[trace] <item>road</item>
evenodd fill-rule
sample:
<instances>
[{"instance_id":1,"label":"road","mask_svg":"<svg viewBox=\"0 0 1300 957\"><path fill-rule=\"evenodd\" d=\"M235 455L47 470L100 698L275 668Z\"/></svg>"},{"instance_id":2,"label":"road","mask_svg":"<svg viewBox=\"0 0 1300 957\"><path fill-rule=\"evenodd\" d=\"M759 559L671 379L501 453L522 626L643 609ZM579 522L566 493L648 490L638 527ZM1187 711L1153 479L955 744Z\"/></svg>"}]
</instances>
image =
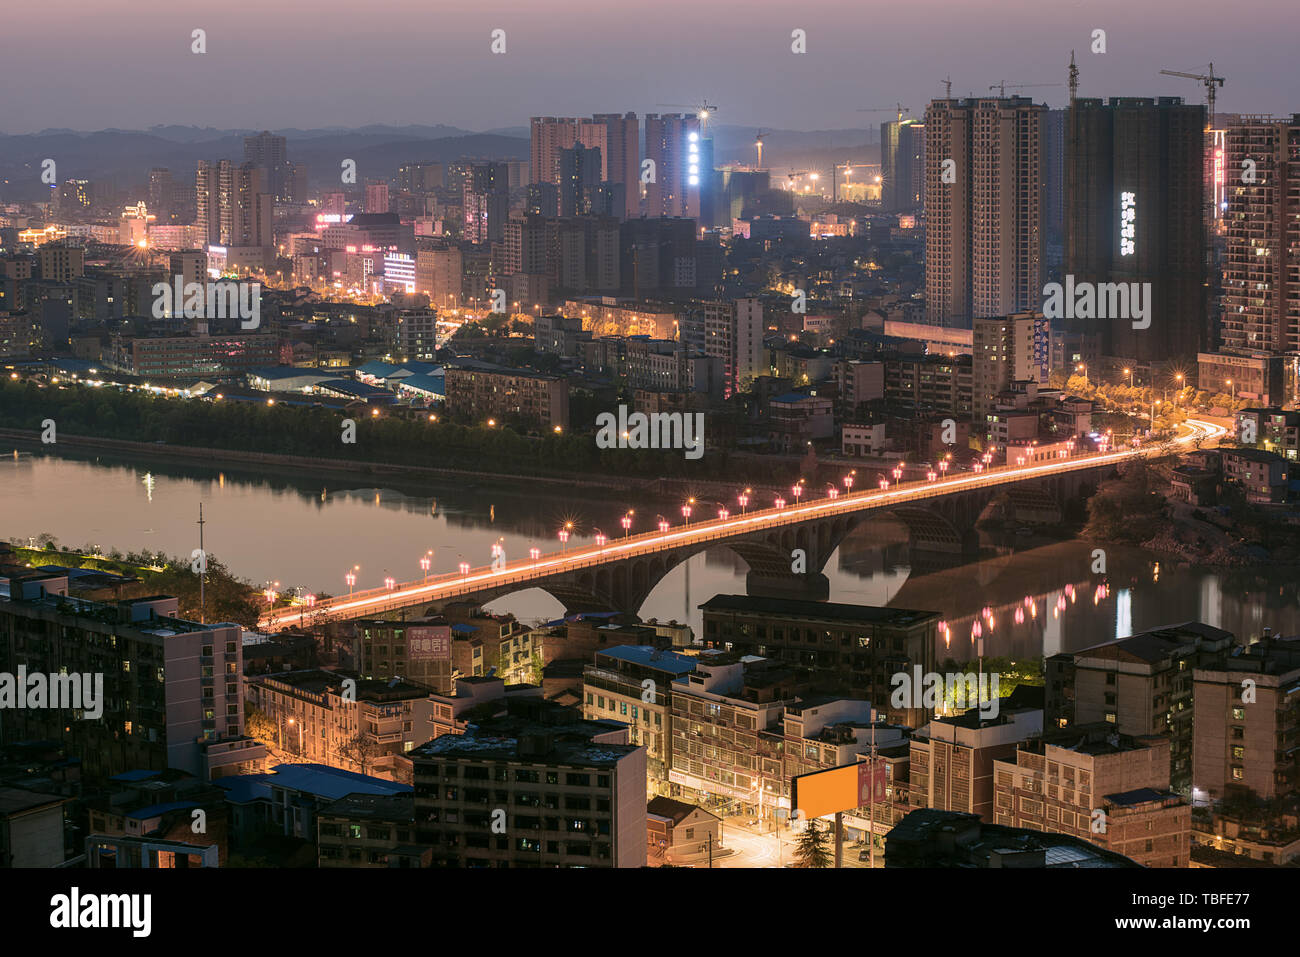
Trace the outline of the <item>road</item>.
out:
<instances>
[{"instance_id":1,"label":"road","mask_svg":"<svg viewBox=\"0 0 1300 957\"><path fill-rule=\"evenodd\" d=\"M915 481L804 501L788 506L754 510L636 535L517 561L463 570L461 574L440 575L426 580L361 591L319 602L308 602L264 615L259 626L268 631L338 619L361 618L420 604L461 597L481 590L513 584L526 585L549 577L665 549L704 544L775 527L872 508L889 507L982 487L997 486L1111 464L1159 452L1159 444L1088 454L1023 465L1007 465L976 472L962 472L928 481ZM1187 419L1174 443L1185 446L1218 440L1229 430L1211 421Z\"/></svg>"}]
</instances>

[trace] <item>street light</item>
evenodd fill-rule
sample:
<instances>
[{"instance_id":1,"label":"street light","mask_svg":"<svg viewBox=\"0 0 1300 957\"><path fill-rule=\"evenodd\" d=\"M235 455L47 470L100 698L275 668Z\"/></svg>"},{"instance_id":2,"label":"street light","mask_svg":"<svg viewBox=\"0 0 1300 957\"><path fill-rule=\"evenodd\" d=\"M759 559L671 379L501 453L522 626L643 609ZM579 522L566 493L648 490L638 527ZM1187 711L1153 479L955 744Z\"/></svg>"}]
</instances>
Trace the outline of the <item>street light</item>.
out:
<instances>
[{"instance_id":1,"label":"street light","mask_svg":"<svg viewBox=\"0 0 1300 957\"><path fill-rule=\"evenodd\" d=\"M827 497L832 500L836 499L839 493L838 488L833 485L827 486Z\"/></svg>"},{"instance_id":2,"label":"street light","mask_svg":"<svg viewBox=\"0 0 1300 957\"><path fill-rule=\"evenodd\" d=\"M390 591L394 589L396 584L395 579L390 576L386 576L384 580L384 584L386 588Z\"/></svg>"},{"instance_id":3,"label":"street light","mask_svg":"<svg viewBox=\"0 0 1300 957\"><path fill-rule=\"evenodd\" d=\"M431 560L429 556L432 552L428 552L425 556L419 559L419 564L422 570L424 581L427 582L428 575L431 565Z\"/></svg>"},{"instance_id":4,"label":"street light","mask_svg":"<svg viewBox=\"0 0 1300 957\"><path fill-rule=\"evenodd\" d=\"M718 511L718 515L720 520L725 521L729 518L730 513L724 506L720 506Z\"/></svg>"},{"instance_id":5,"label":"street light","mask_svg":"<svg viewBox=\"0 0 1300 957\"><path fill-rule=\"evenodd\" d=\"M670 527L670 523L661 514L658 518L658 528L661 533L666 533Z\"/></svg>"},{"instance_id":6,"label":"street light","mask_svg":"<svg viewBox=\"0 0 1300 957\"><path fill-rule=\"evenodd\" d=\"M778 496L775 500L774 505L776 509L783 509L786 503L784 499Z\"/></svg>"},{"instance_id":7,"label":"street light","mask_svg":"<svg viewBox=\"0 0 1300 957\"><path fill-rule=\"evenodd\" d=\"M692 497L682 507L682 513L687 527L689 527L689 520L692 513L692 507L696 500Z\"/></svg>"},{"instance_id":8,"label":"street light","mask_svg":"<svg viewBox=\"0 0 1300 957\"><path fill-rule=\"evenodd\" d=\"M844 477L843 482L847 491L851 491L856 473L856 470L854 470Z\"/></svg>"},{"instance_id":9,"label":"street light","mask_svg":"<svg viewBox=\"0 0 1300 957\"><path fill-rule=\"evenodd\" d=\"M792 495L796 503L797 504L803 490L802 482L801 478L800 483L796 483L792 488Z\"/></svg>"},{"instance_id":10,"label":"street light","mask_svg":"<svg viewBox=\"0 0 1300 957\"><path fill-rule=\"evenodd\" d=\"M598 527L593 530L596 532L595 539L597 546L603 548L606 543L607 539Z\"/></svg>"},{"instance_id":11,"label":"street light","mask_svg":"<svg viewBox=\"0 0 1300 957\"><path fill-rule=\"evenodd\" d=\"M625 532L625 538L628 537L632 523L632 517L633 512L630 511L619 520Z\"/></svg>"},{"instance_id":12,"label":"street light","mask_svg":"<svg viewBox=\"0 0 1300 957\"><path fill-rule=\"evenodd\" d=\"M889 487L889 481L882 477L879 481L879 486L882 491L886 491Z\"/></svg>"},{"instance_id":13,"label":"street light","mask_svg":"<svg viewBox=\"0 0 1300 957\"><path fill-rule=\"evenodd\" d=\"M467 577L470 569L470 564L463 561L459 563L459 570L463 577Z\"/></svg>"},{"instance_id":14,"label":"street light","mask_svg":"<svg viewBox=\"0 0 1300 957\"><path fill-rule=\"evenodd\" d=\"M738 500L742 510L742 516L749 501L752 490L750 488L746 488L743 493L739 495Z\"/></svg>"},{"instance_id":15,"label":"street light","mask_svg":"<svg viewBox=\"0 0 1300 957\"><path fill-rule=\"evenodd\" d=\"M349 588L349 594L352 594L357 578L355 571L359 570L359 566L354 566L352 570L345 573L345 581Z\"/></svg>"},{"instance_id":16,"label":"street light","mask_svg":"<svg viewBox=\"0 0 1300 957\"><path fill-rule=\"evenodd\" d=\"M569 539L572 527L572 522L568 522L558 531L558 537L562 544L562 555L567 551L567 542Z\"/></svg>"},{"instance_id":17,"label":"street light","mask_svg":"<svg viewBox=\"0 0 1300 957\"><path fill-rule=\"evenodd\" d=\"M531 547L529 550L529 556L532 561L535 562L540 558L540 549L536 547Z\"/></svg>"}]
</instances>

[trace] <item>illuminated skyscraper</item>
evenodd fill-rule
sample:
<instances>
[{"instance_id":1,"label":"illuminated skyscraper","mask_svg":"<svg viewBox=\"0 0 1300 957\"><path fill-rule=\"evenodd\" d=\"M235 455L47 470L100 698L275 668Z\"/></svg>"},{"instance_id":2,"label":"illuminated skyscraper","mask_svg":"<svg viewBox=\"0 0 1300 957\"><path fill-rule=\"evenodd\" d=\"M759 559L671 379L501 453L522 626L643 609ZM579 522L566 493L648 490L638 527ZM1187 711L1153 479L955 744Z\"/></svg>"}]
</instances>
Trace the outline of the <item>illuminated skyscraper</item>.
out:
<instances>
[{"instance_id":1,"label":"illuminated skyscraper","mask_svg":"<svg viewBox=\"0 0 1300 957\"><path fill-rule=\"evenodd\" d=\"M265 170L265 189L274 197L274 201L283 203L289 200L288 189L290 173L290 165L287 159L286 137L265 132L244 138L244 163L250 163Z\"/></svg>"},{"instance_id":2,"label":"illuminated skyscraper","mask_svg":"<svg viewBox=\"0 0 1300 957\"><path fill-rule=\"evenodd\" d=\"M646 159L653 162L651 169L654 178L645 185L645 213L649 218L662 216L698 218L700 214L700 188L712 170L712 147L700 137L700 121L696 116L646 114Z\"/></svg>"},{"instance_id":3,"label":"illuminated skyscraper","mask_svg":"<svg viewBox=\"0 0 1300 957\"><path fill-rule=\"evenodd\" d=\"M505 163L492 162L473 165L465 179L463 193L464 237L467 242L479 244L502 240L509 211L508 171Z\"/></svg>"},{"instance_id":4,"label":"illuminated skyscraper","mask_svg":"<svg viewBox=\"0 0 1300 957\"><path fill-rule=\"evenodd\" d=\"M606 127L605 147L602 153L604 160L604 180L610 183L624 185L626 194L625 199L626 217L638 216L640 209L640 171L639 122L636 112L623 115L613 114L598 114L593 117L593 121Z\"/></svg>"}]
</instances>

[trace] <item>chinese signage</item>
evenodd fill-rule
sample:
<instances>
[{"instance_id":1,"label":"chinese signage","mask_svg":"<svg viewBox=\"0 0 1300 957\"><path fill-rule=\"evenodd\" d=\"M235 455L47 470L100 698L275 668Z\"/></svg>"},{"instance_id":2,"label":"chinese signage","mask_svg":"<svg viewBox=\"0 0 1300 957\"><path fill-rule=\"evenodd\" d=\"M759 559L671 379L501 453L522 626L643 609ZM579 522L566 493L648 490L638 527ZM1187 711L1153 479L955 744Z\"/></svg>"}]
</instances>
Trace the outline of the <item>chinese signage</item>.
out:
<instances>
[{"instance_id":1,"label":"chinese signage","mask_svg":"<svg viewBox=\"0 0 1300 957\"><path fill-rule=\"evenodd\" d=\"M408 661L431 660L451 660L451 640L449 627L422 626L407 628L406 636Z\"/></svg>"},{"instance_id":2,"label":"chinese signage","mask_svg":"<svg viewBox=\"0 0 1300 957\"><path fill-rule=\"evenodd\" d=\"M1136 207L1135 192L1122 192L1120 203L1120 253L1122 257L1134 254L1135 250L1135 229Z\"/></svg>"}]
</instances>

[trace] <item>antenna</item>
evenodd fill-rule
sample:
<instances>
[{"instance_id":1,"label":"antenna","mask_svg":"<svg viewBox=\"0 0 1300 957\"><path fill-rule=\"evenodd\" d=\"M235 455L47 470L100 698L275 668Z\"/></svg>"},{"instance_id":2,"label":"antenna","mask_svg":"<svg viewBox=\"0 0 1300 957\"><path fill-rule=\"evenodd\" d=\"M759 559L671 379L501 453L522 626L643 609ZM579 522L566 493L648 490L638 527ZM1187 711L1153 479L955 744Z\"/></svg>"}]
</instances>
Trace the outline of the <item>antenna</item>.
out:
<instances>
[{"instance_id":1,"label":"antenna","mask_svg":"<svg viewBox=\"0 0 1300 957\"><path fill-rule=\"evenodd\" d=\"M1077 96L1079 72L1075 60L1075 53L1073 49L1071 53L1069 69L1069 98L1072 105Z\"/></svg>"}]
</instances>

